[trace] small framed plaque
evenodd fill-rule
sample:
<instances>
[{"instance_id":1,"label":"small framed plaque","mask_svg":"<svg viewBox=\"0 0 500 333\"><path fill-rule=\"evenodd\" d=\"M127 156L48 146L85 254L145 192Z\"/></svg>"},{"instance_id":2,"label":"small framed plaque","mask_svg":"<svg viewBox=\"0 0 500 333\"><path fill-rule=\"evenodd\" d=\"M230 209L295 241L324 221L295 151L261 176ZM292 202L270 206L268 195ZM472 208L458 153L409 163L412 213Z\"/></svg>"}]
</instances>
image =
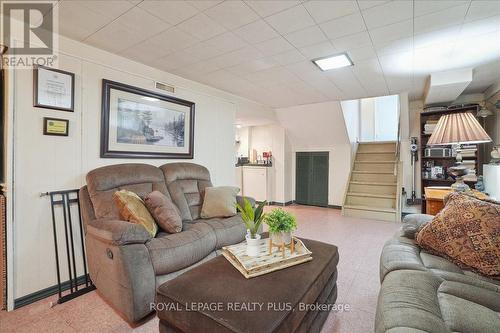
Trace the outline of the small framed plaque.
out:
<instances>
[{"instance_id":1,"label":"small framed plaque","mask_svg":"<svg viewBox=\"0 0 500 333\"><path fill-rule=\"evenodd\" d=\"M69 132L69 120L65 119L52 118L44 117L43 120L44 123L43 128L43 135L64 136L68 136Z\"/></svg>"},{"instance_id":2,"label":"small framed plaque","mask_svg":"<svg viewBox=\"0 0 500 333\"><path fill-rule=\"evenodd\" d=\"M72 73L52 68L37 66L34 69L34 75L33 95L34 97L33 106L38 107L73 112L74 110L74 97L75 75Z\"/></svg>"}]
</instances>

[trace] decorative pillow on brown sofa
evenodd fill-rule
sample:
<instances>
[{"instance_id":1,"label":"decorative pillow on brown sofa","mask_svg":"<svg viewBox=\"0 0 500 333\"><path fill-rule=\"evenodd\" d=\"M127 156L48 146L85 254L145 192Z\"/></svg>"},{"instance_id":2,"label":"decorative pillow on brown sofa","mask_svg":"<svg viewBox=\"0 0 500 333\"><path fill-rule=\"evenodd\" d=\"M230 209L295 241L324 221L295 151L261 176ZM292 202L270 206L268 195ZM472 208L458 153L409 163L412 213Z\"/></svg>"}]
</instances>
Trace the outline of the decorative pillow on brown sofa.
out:
<instances>
[{"instance_id":1,"label":"decorative pillow on brown sofa","mask_svg":"<svg viewBox=\"0 0 500 333\"><path fill-rule=\"evenodd\" d=\"M147 208L160 228L164 230L169 233L179 233L182 229L182 220L179 213L178 209L169 198L168 198L162 193L158 191L153 191L147 195L144 199L145 204Z\"/></svg>"},{"instance_id":2,"label":"decorative pillow on brown sofa","mask_svg":"<svg viewBox=\"0 0 500 333\"><path fill-rule=\"evenodd\" d=\"M125 190L121 190L113 193L113 198L118 208L121 219L133 223L139 224L145 227L146 230L154 237L158 230L158 228L153 218L144 203L142 199L135 193L130 191Z\"/></svg>"},{"instance_id":3,"label":"decorative pillow on brown sofa","mask_svg":"<svg viewBox=\"0 0 500 333\"><path fill-rule=\"evenodd\" d=\"M478 272L491 277L500 277L500 204L489 201L480 200L476 198L458 193L453 193L448 196L446 206L435 216L433 220L422 228L417 235L416 240L421 247L437 255L449 258L459 266L470 268Z\"/></svg>"},{"instance_id":4,"label":"decorative pillow on brown sofa","mask_svg":"<svg viewBox=\"0 0 500 333\"><path fill-rule=\"evenodd\" d=\"M238 187L223 186L221 187L206 187L205 190L204 199L202 209L200 215L203 218L224 217L228 217L236 215L236 196L240 190Z\"/></svg>"}]
</instances>

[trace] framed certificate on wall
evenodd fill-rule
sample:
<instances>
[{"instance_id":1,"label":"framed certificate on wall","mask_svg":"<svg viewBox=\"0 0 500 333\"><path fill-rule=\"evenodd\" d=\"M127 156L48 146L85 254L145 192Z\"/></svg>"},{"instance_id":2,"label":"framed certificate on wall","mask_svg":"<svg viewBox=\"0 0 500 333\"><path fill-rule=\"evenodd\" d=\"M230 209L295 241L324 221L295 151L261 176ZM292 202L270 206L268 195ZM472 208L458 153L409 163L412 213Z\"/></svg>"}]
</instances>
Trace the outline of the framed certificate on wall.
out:
<instances>
[{"instance_id":1,"label":"framed certificate on wall","mask_svg":"<svg viewBox=\"0 0 500 333\"><path fill-rule=\"evenodd\" d=\"M74 110L74 98L75 74L69 72L41 66L36 66L34 69L34 78L33 93L34 99L33 106L38 107L73 112Z\"/></svg>"},{"instance_id":2,"label":"framed certificate on wall","mask_svg":"<svg viewBox=\"0 0 500 333\"><path fill-rule=\"evenodd\" d=\"M69 120L65 119L54 118L44 117L43 120L43 134L45 135L62 136L68 136L69 132Z\"/></svg>"}]
</instances>

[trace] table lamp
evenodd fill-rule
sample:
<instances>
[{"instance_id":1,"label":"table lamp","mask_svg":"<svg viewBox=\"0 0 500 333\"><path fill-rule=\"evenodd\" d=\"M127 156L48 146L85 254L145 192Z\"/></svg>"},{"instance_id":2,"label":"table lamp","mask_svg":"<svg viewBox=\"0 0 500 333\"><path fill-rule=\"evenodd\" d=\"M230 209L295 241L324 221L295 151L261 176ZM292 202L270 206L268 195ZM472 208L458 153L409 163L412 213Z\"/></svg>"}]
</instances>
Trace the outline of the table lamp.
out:
<instances>
[{"instance_id":1,"label":"table lamp","mask_svg":"<svg viewBox=\"0 0 500 333\"><path fill-rule=\"evenodd\" d=\"M462 113L454 113L445 115L440 118L436 127L427 144L431 146L438 145L450 145L473 144L484 143L493 141L492 140L471 112L464 112ZM456 158L456 164L448 169L452 175L456 177L456 182L450 187L457 191L466 191L470 187L464 183L463 176L467 174L467 168L462 163L462 156L458 150Z\"/></svg>"}]
</instances>

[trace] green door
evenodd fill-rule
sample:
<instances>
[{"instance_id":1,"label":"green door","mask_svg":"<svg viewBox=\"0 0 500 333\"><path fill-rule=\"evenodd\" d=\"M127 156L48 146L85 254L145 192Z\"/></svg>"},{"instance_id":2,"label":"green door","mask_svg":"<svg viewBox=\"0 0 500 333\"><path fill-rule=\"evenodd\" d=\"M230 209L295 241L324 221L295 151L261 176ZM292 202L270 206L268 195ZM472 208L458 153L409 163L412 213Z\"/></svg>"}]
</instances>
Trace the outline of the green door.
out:
<instances>
[{"instance_id":1,"label":"green door","mask_svg":"<svg viewBox=\"0 0 500 333\"><path fill-rule=\"evenodd\" d=\"M328 206L328 186L329 164L329 152L296 152L296 197L295 201L299 204L321 206Z\"/></svg>"}]
</instances>

